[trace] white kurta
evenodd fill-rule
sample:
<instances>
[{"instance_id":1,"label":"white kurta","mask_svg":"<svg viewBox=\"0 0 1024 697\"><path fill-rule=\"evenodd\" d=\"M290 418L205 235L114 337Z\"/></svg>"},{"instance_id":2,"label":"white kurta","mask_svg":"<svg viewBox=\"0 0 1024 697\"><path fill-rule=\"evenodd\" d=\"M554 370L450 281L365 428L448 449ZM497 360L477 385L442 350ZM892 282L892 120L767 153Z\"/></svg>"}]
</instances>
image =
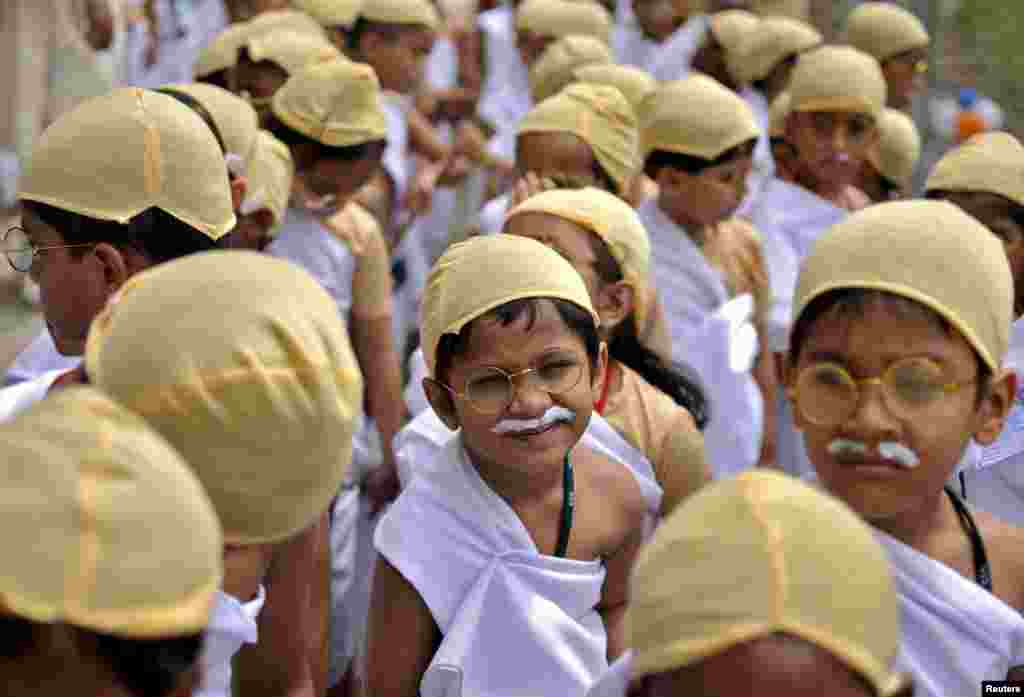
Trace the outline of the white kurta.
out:
<instances>
[{"instance_id":1,"label":"white kurta","mask_svg":"<svg viewBox=\"0 0 1024 697\"><path fill-rule=\"evenodd\" d=\"M478 222L481 233L489 235L500 233L503 227L506 215L510 207L511 201L511 194L507 193L490 200L479 213Z\"/></svg>"},{"instance_id":2,"label":"white kurta","mask_svg":"<svg viewBox=\"0 0 1024 697\"><path fill-rule=\"evenodd\" d=\"M11 385L35 378L43 373L53 371L66 371L76 368L82 360L80 356L64 356L58 352L51 336L45 328L14 360L5 377L5 384Z\"/></svg>"},{"instance_id":3,"label":"white kurta","mask_svg":"<svg viewBox=\"0 0 1024 697\"><path fill-rule=\"evenodd\" d=\"M514 135L519 122L533 106L527 70L515 45L514 11L510 6L503 5L481 14L478 19L478 25L484 34L485 75L477 110L478 115L496 130L496 136L489 145L496 154L511 159L514 155Z\"/></svg>"},{"instance_id":4,"label":"white kurta","mask_svg":"<svg viewBox=\"0 0 1024 697\"><path fill-rule=\"evenodd\" d=\"M708 262L701 251L682 228L669 219L653 199L647 199L638 211L651 239L653 279L661 300L672 343L672 359L692 367L700 377L711 405L711 419L704 434L706 452L716 477L726 476L753 466L759 460L763 425L764 401L750 372L757 355L757 333L752 324L753 302L749 294L730 300L722 276Z\"/></svg>"},{"instance_id":5,"label":"white kurta","mask_svg":"<svg viewBox=\"0 0 1024 697\"><path fill-rule=\"evenodd\" d=\"M628 651L615 661L591 688L586 697L626 697L631 677L633 651Z\"/></svg>"},{"instance_id":6,"label":"white kurta","mask_svg":"<svg viewBox=\"0 0 1024 697\"><path fill-rule=\"evenodd\" d=\"M267 252L273 256L289 260L304 268L315 277L336 302L341 316L347 320L352 303L352 282L357 261L350 248L331 233L317 217L305 211L292 207L287 210L285 218L278 235L269 246Z\"/></svg>"},{"instance_id":7,"label":"white kurta","mask_svg":"<svg viewBox=\"0 0 1024 697\"><path fill-rule=\"evenodd\" d=\"M656 80L665 81L684 79L689 73L694 56L702 45L708 30L708 19L706 15L699 14L690 17L685 24L678 29L655 49L648 60L647 69Z\"/></svg>"},{"instance_id":8,"label":"white kurta","mask_svg":"<svg viewBox=\"0 0 1024 697\"><path fill-rule=\"evenodd\" d=\"M29 380L0 389L0 423L8 421L33 405L43 400L54 382L67 371L58 369L43 373Z\"/></svg>"},{"instance_id":9,"label":"white kurta","mask_svg":"<svg viewBox=\"0 0 1024 697\"><path fill-rule=\"evenodd\" d=\"M1020 382L1012 409L1001 434L994 444L980 450L978 460L964 469L967 497L970 503L1015 525L1024 525L1024 382ZM1019 381L1024 379L1024 319L1014 322L1006 365L1017 372Z\"/></svg>"},{"instance_id":10,"label":"white kurta","mask_svg":"<svg viewBox=\"0 0 1024 697\"><path fill-rule=\"evenodd\" d=\"M881 532L875 534L889 555L900 598L903 637L896 669L912 673L916 695L920 697L942 697L980 695L982 680L1005 680L1010 667L1024 664L1024 617L990 593L947 566Z\"/></svg>"},{"instance_id":11,"label":"white kurta","mask_svg":"<svg viewBox=\"0 0 1024 697\"><path fill-rule=\"evenodd\" d=\"M607 636L597 609L606 573L601 560L581 561L542 555L514 510L481 479L462 448L461 439L453 439L439 455L439 463L417 476L381 520L375 539L377 550L408 580L422 597L444 637L420 684L423 697L581 697L607 666Z\"/></svg>"},{"instance_id":12,"label":"white kurta","mask_svg":"<svg viewBox=\"0 0 1024 697\"><path fill-rule=\"evenodd\" d=\"M231 661L244 644L256 644L258 636L257 620L265 601L265 589L261 585L256 598L244 604L222 591L218 591L211 613L200 658L203 671L202 685L194 691L194 697L231 697L232 670Z\"/></svg>"},{"instance_id":13,"label":"white kurta","mask_svg":"<svg viewBox=\"0 0 1024 697\"><path fill-rule=\"evenodd\" d=\"M752 168L747 180L747 193L736 214L745 217L752 208L769 180L774 176L775 166L769 138L769 105L765 97L761 92L750 87L745 87L738 93L747 103L753 112L761 132L757 140L753 154Z\"/></svg>"}]
</instances>

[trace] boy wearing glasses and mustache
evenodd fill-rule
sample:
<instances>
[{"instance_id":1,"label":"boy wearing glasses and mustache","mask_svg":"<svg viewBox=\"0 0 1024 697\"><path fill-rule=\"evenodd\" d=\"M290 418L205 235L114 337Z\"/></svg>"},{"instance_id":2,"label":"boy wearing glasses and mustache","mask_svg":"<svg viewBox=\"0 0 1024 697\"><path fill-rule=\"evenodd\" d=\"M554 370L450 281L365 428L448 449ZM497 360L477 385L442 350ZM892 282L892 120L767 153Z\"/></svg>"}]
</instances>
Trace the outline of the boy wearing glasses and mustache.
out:
<instances>
[{"instance_id":1,"label":"boy wearing glasses and mustache","mask_svg":"<svg viewBox=\"0 0 1024 697\"><path fill-rule=\"evenodd\" d=\"M560 254L533 240L511 235L479 237L450 247L433 268L423 300L422 338L430 377L423 382L432 407L451 430L459 430L432 462L424 466L378 525L375 541L380 557L374 576L367 651L368 693L385 697L456 694L580 696L622 651L622 623L628 574L641 539L646 503L631 473L619 464L577 447L598 398L608 354L597 333L597 316L582 278Z\"/></svg>"},{"instance_id":2,"label":"boy wearing glasses and mustache","mask_svg":"<svg viewBox=\"0 0 1024 697\"><path fill-rule=\"evenodd\" d=\"M853 215L819 239L801 272L794 305L794 324L786 370L786 389L810 460L823 487L846 502L871 525L888 552L896 576L904 625L900 668L913 674L919 695L976 694L982 681L1024 678L1024 567L1019 552L1024 532L968 507L946 482L971 439L989 445L999 435L1015 391L1016 375L1002 369L1012 321L1013 280L1001 245L986 228L947 202L884 203Z\"/></svg>"}]
</instances>

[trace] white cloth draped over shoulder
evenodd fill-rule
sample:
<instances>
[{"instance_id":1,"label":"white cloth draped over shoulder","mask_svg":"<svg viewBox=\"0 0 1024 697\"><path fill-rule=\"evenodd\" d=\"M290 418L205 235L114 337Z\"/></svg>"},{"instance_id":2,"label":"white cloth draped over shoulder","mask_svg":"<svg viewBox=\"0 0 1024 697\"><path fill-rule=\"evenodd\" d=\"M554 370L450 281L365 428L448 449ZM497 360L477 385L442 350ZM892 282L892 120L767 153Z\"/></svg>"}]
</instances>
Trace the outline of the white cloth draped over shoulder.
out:
<instances>
[{"instance_id":1,"label":"white cloth draped over shoulder","mask_svg":"<svg viewBox=\"0 0 1024 697\"><path fill-rule=\"evenodd\" d=\"M738 93L740 97L744 99L751 108L761 132L757 140L753 154L752 168L747 180L747 192L737 212L738 216L747 217L748 212L754 207L762 191L775 174L775 164L770 142L769 104L763 93L751 87L744 87Z\"/></svg>"},{"instance_id":2,"label":"white cloth draped over shoulder","mask_svg":"<svg viewBox=\"0 0 1024 697\"><path fill-rule=\"evenodd\" d=\"M33 379L46 372L57 370L67 371L76 368L82 360L80 356L65 356L59 353L49 332L44 328L26 348L19 353L10 367L5 378L5 385L12 385Z\"/></svg>"},{"instance_id":3,"label":"white cloth draped over shoulder","mask_svg":"<svg viewBox=\"0 0 1024 697\"><path fill-rule=\"evenodd\" d=\"M414 586L426 604L444 637L420 684L422 697L581 697L607 667L607 636L597 608L606 574L601 560L581 561L541 555L525 526L509 505L483 482L462 449L461 439L454 438L437 455L438 463L419 473L380 521L374 541L379 552Z\"/></svg>"},{"instance_id":4,"label":"white cloth draped over shoulder","mask_svg":"<svg viewBox=\"0 0 1024 697\"><path fill-rule=\"evenodd\" d=\"M769 343L775 351L781 352L787 350L789 325L791 321L792 305L800 263L808 255L815 240L831 226L845 219L849 212L803 188L774 177L766 182L757 200L745 214L762 235L764 255L772 291L772 306L769 319Z\"/></svg>"},{"instance_id":5,"label":"white cloth draped over shoulder","mask_svg":"<svg viewBox=\"0 0 1024 697\"><path fill-rule=\"evenodd\" d=\"M648 199L637 209L651 239L654 284L661 298L672 344L672 359L693 368L701 379L711 404L711 418L704 433L706 452L716 478L736 473L752 466L759 460L763 427L764 401L750 372L758 352L758 334L752 323L754 308L752 297L747 294L730 299L722 277L708 262L701 251L683 229L670 220L653 199Z\"/></svg>"},{"instance_id":6,"label":"white cloth draped over shoulder","mask_svg":"<svg viewBox=\"0 0 1024 697\"><path fill-rule=\"evenodd\" d=\"M0 389L0 423L11 420L20 413L45 398L54 383L66 370L58 369L45 372L29 380Z\"/></svg>"},{"instance_id":7,"label":"white cloth draped over shoulder","mask_svg":"<svg viewBox=\"0 0 1024 697\"><path fill-rule=\"evenodd\" d=\"M631 677L633 651L628 651L612 663L612 664L591 688L587 693L587 697L626 697Z\"/></svg>"},{"instance_id":8,"label":"white cloth draped over shoulder","mask_svg":"<svg viewBox=\"0 0 1024 697\"><path fill-rule=\"evenodd\" d=\"M256 644L258 639L258 619L266 598L265 589L260 586L256 597L245 603L219 590L209 616L210 620L204 636L204 643L200 658L203 670L202 685L194 691L194 697L231 697L232 659L245 644Z\"/></svg>"},{"instance_id":9,"label":"white cloth draped over shoulder","mask_svg":"<svg viewBox=\"0 0 1024 697\"><path fill-rule=\"evenodd\" d=\"M912 674L917 697L940 697L980 695L982 680L1005 680L1010 667L1024 664L1024 617L990 593L947 566L925 555L882 532L874 531L889 555L900 598L903 638L897 668Z\"/></svg>"}]
</instances>

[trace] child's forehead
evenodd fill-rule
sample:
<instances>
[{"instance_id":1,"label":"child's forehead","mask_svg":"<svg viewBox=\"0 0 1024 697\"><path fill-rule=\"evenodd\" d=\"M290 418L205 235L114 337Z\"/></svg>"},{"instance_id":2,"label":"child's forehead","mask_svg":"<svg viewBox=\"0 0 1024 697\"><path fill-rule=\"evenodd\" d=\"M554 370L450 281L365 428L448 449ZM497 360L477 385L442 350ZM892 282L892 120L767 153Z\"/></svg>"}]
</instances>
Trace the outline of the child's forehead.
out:
<instances>
[{"instance_id":1,"label":"child's forehead","mask_svg":"<svg viewBox=\"0 0 1024 697\"><path fill-rule=\"evenodd\" d=\"M552 301L540 298L533 305L533 311L526 309L512 321L506 322L494 314L490 313L474 320L467 327L468 335L467 350L453 359L454 366L492 365L498 367L527 365L540 356L551 351L586 350L583 341L563 320Z\"/></svg>"}]
</instances>

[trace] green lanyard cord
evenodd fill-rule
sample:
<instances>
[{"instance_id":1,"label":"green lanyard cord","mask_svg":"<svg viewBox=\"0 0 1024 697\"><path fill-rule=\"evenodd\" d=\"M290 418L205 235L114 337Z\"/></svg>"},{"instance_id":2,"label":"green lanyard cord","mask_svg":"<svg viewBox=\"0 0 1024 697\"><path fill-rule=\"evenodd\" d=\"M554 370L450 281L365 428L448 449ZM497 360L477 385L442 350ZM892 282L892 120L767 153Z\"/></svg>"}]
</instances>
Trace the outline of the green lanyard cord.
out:
<instances>
[{"instance_id":1,"label":"green lanyard cord","mask_svg":"<svg viewBox=\"0 0 1024 697\"><path fill-rule=\"evenodd\" d=\"M556 557L564 557L566 553L573 523L575 503L574 471L567 451L565 458L563 470L563 496L561 520L557 544L554 555Z\"/></svg>"}]
</instances>

